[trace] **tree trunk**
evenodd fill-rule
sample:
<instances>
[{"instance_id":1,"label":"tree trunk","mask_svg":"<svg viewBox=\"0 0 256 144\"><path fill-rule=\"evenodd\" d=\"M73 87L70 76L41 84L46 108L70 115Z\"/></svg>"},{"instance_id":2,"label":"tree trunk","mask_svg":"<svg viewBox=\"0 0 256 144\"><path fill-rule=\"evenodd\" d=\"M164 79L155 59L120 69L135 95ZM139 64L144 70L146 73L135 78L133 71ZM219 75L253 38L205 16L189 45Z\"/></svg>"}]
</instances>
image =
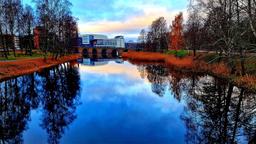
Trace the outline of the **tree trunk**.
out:
<instances>
[{"instance_id":1,"label":"tree trunk","mask_svg":"<svg viewBox=\"0 0 256 144\"><path fill-rule=\"evenodd\" d=\"M15 42L15 36L12 31L11 34L13 40L12 45L13 53L14 57L16 57L16 53Z\"/></svg>"},{"instance_id":2,"label":"tree trunk","mask_svg":"<svg viewBox=\"0 0 256 144\"><path fill-rule=\"evenodd\" d=\"M248 2L248 9L249 23L250 27L253 34L256 39L256 31L253 25L253 19L251 7L251 0L246 1Z\"/></svg>"},{"instance_id":3,"label":"tree trunk","mask_svg":"<svg viewBox=\"0 0 256 144\"><path fill-rule=\"evenodd\" d=\"M3 48L3 53L6 59L8 59L6 47L4 42L4 38L2 30L2 28L0 25L0 34L1 40L1 44Z\"/></svg>"}]
</instances>

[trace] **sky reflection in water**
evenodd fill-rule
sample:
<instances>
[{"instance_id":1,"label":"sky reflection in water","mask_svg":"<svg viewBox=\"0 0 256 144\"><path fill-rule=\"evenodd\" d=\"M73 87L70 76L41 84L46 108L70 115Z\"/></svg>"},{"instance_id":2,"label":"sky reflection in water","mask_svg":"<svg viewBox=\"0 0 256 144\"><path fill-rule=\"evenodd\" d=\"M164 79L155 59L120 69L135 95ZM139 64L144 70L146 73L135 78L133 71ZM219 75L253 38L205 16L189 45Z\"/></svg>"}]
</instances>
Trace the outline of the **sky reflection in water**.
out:
<instances>
[{"instance_id":1,"label":"sky reflection in water","mask_svg":"<svg viewBox=\"0 0 256 144\"><path fill-rule=\"evenodd\" d=\"M183 107L176 102L167 91L165 97L160 97L152 93L150 83L145 80L141 79L136 67L126 62L124 65L117 64L111 61L108 65L92 67L88 66L81 66L80 69L82 88L82 104L77 110L79 116L75 123L72 125L73 129L71 128L67 135L74 133L77 134L72 138L63 138L63 143L103 143L101 142L110 143L118 143L122 142L133 143L155 143L172 142L181 143L184 132L184 129L182 123L179 118L179 115L182 111Z\"/></svg>"},{"instance_id":2,"label":"sky reflection in water","mask_svg":"<svg viewBox=\"0 0 256 144\"><path fill-rule=\"evenodd\" d=\"M84 61L83 63L98 65L96 66L81 65L77 67L72 63L68 63L42 72L11 79L0 83L1 111L2 115L0 115L1 128L0 141L7 143L22 143L22 140L26 144L43 144L47 143L52 144L60 144L109 143L132 143L136 144L145 143L159 144L166 143L247 143L256 141L256 126L255 119L256 113L255 94L247 89L237 87L225 80L206 75L202 75L172 70L161 65L144 64L136 66L128 62L123 62L120 60L107 62L103 60L94 62Z\"/></svg>"},{"instance_id":3,"label":"sky reflection in water","mask_svg":"<svg viewBox=\"0 0 256 144\"><path fill-rule=\"evenodd\" d=\"M94 67L81 65L79 69L81 81L80 83L81 89L81 105L78 106L76 112L78 117L68 127L60 142L64 144L77 143L75 144L84 143L184 143L184 138L185 128L182 121L180 119L180 115L183 110L183 105L173 98L167 90L167 88L164 97L160 97L152 92L150 83L146 80L141 78L136 66L132 65L126 61L124 64L118 64L114 62L111 62L107 65ZM33 144L35 136L39 133L43 136L41 139L43 144L46 136L38 126L39 121L37 112L32 112L32 121L29 125L29 129L25 134L25 142Z\"/></svg>"}]
</instances>

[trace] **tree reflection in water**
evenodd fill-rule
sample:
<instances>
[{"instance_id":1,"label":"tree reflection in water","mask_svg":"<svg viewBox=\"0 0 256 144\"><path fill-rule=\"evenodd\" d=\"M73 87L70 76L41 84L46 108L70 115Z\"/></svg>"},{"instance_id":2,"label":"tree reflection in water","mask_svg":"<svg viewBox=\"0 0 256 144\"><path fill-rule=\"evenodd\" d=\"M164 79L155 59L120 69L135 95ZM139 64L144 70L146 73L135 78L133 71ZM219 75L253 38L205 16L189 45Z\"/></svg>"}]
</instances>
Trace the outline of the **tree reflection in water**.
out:
<instances>
[{"instance_id":1,"label":"tree reflection in water","mask_svg":"<svg viewBox=\"0 0 256 144\"><path fill-rule=\"evenodd\" d=\"M167 84L167 77L168 73L167 69L160 65L151 65L146 67L146 71L148 72L147 78L152 84L152 90L153 92L161 97L164 96L165 91Z\"/></svg>"},{"instance_id":2,"label":"tree reflection in water","mask_svg":"<svg viewBox=\"0 0 256 144\"><path fill-rule=\"evenodd\" d=\"M256 141L256 124L255 120L256 116L256 95L246 89L239 88L224 80L215 78L214 77L182 72L166 68L162 65L158 64L154 65L150 65L140 64L138 69L142 78L146 78L151 84L152 91L160 97L164 97L166 92L171 93L177 101L184 103L184 110L180 117L183 121L186 127L186 143L243 143ZM69 64L64 64L57 67L35 74L20 77L5 81L0 83L0 113L0 143L23 143L22 135L27 128L31 110L43 106L43 115L41 127L47 131L48 135L48 143L58 144L66 129L74 120L76 117L75 111L78 104L79 104L80 78L77 68Z\"/></svg>"},{"instance_id":3,"label":"tree reflection in water","mask_svg":"<svg viewBox=\"0 0 256 144\"><path fill-rule=\"evenodd\" d=\"M0 131L1 129L0 138L0 143L23 143L23 139L22 136L24 131L28 127L27 124L30 118L30 110L38 108L39 104L43 105L43 120L41 126L46 129L49 136L47 141L50 143L58 143L60 138L63 134L65 129L76 117L75 112L77 104L78 104L80 87L80 77L77 68L67 63L51 69L46 70L39 74L33 74L20 77L5 81L0 83L0 105L1 103L0 112L1 112L0 119Z\"/></svg>"},{"instance_id":4,"label":"tree reflection in water","mask_svg":"<svg viewBox=\"0 0 256 144\"><path fill-rule=\"evenodd\" d=\"M0 91L1 101L0 99L1 107L0 109L1 113L1 121L0 119L1 125L0 124L1 133L0 138L3 144L4 143L21 143L22 141L22 133L26 128L26 124L29 118L30 106L30 98L23 90L22 91L20 86L22 83L23 79L27 79L25 78L15 78L11 80L8 80L0 84L1 93Z\"/></svg>"},{"instance_id":5,"label":"tree reflection in water","mask_svg":"<svg viewBox=\"0 0 256 144\"><path fill-rule=\"evenodd\" d=\"M158 65L153 66L151 65L139 64L138 69L142 78L147 78L152 85L152 91L162 97L166 88L169 87L170 91L175 98L179 101L183 100L186 104L183 112L181 118L184 122L186 126L186 143L227 143L252 142L256 140L256 124L255 120L256 116L256 102L255 104L256 97L255 93L250 92L243 88L239 88L230 83L225 80L220 79L209 76L198 75L198 74L182 72L171 69L167 69ZM165 84L169 81L169 85Z\"/></svg>"},{"instance_id":6,"label":"tree reflection in water","mask_svg":"<svg viewBox=\"0 0 256 144\"><path fill-rule=\"evenodd\" d=\"M76 118L75 113L76 107L78 103L77 94L79 87L79 83L78 83L80 78L77 71L73 69L69 68L65 65L61 65L60 67L51 71L47 71L43 73L44 77L42 81L43 93L43 97L42 101L44 112L43 117L44 115L42 126L47 132L49 136L48 142L54 144L60 143L58 142L64 132L65 127L67 127Z\"/></svg>"}]
</instances>

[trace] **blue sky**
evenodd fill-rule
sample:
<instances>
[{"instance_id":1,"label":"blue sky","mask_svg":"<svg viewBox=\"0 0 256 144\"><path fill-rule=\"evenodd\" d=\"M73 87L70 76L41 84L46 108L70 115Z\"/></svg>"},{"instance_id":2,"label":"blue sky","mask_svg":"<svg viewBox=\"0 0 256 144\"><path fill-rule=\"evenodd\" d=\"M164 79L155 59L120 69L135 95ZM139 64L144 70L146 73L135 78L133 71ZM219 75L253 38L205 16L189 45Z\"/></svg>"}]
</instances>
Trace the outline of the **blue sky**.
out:
<instances>
[{"instance_id":1,"label":"blue sky","mask_svg":"<svg viewBox=\"0 0 256 144\"><path fill-rule=\"evenodd\" d=\"M188 0L70 0L73 4L72 11L74 16L79 19L78 24L80 33L83 34L90 33L105 34L111 37L118 35L124 35L127 40L136 40L141 29L146 28L150 25L153 20L161 16L164 16L169 24L170 24L176 14L180 12L184 13L185 20L187 16L187 10ZM23 0L23 2L29 4L33 5L32 0Z\"/></svg>"}]
</instances>

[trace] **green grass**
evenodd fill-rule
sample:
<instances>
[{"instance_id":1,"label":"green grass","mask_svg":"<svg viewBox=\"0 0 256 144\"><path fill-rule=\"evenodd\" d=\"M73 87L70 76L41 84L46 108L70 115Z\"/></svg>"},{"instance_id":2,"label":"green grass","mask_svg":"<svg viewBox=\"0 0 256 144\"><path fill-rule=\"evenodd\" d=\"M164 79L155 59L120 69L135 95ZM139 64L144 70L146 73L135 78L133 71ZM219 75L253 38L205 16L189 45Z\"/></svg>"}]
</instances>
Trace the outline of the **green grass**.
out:
<instances>
[{"instance_id":1,"label":"green grass","mask_svg":"<svg viewBox=\"0 0 256 144\"><path fill-rule=\"evenodd\" d=\"M169 50L164 53L171 55L175 55L176 53L176 51L174 50Z\"/></svg>"},{"instance_id":2,"label":"green grass","mask_svg":"<svg viewBox=\"0 0 256 144\"><path fill-rule=\"evenodd\" d=\"M43 57L43 55L38 53L32 53L31 57L30 55L18 54L17 57L24 58L32 58Z\"/></svg>"},{"instance_id":3,"label":"green grass","mask_svg":"<svg viewBox=\"0 0 256 144\"><path fill-rule=\"evenodd\" d=\"M177 57L184 57L188 55L190 53L186 50L176 50L178 51L174 50L169 50L164 53L171 55L175 55Z\"/></svg>"},{"instance_id":4,"label":"green grass","mask_svg":"<svg viewBox=\"0 0 256 144\"><path fill-rule=\"evenodd\" d=\"M8 59L7 59L4 57L0 57L0 61L9 60L17 60L15 59L17 58L12 55L8 56Z\"/></svg>"},{"instance_id":5,"label":"green grass","mask_svg":"<svg viewBox=\"0 0 256 144\"><path fill-rule=\"evenodd\" d=\"M188 51L184 50L179 50L178 52L177 50L176 56L179 57L184 57L188 55L189 54Z\"/></svg>"}]
</instances>

